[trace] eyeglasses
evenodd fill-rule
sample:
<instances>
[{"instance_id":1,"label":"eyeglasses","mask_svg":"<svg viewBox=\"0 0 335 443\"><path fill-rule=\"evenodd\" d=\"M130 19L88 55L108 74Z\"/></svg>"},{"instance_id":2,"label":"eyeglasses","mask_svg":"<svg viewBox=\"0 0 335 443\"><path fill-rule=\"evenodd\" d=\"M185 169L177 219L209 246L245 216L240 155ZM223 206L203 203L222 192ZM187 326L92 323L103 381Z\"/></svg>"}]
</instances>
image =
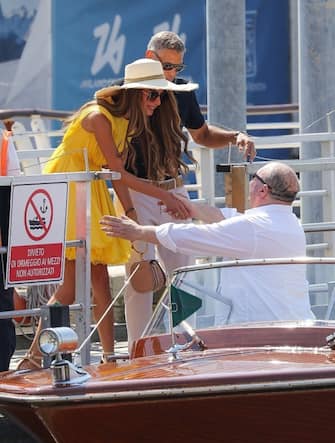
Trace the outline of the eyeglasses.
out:
<instances>
[{"instance_id":1,"label":"eyeglasses","mask_svg":"<svg viewBox=\"0 0 335 443\"><path fill-rule=\"evenodd\" d=\"M176 64L168 62L163 62L156 52L154 52L157 58L161 63L163 70L170 71L174 69L175 69L177 73L178 73L185 69L186 65L182 63L180 64Z\"/></svg>"},{"instance_id":2,"label":"eyeglasses","mask_svg":"<svg viewBox=\"0 0 335 443\"><path fill-rule=\"evenodd\" d=\"M271 191L272 187L266 183L266 181L256 173L255 173L253 174L252 174L251 178L253 179L255 178L259 180L262 184L267 186Z\"/></svg>"},{"instance_id":3,"label":"eyeglasses","mask_svg":"<svg viewBox=\"0 0 335 443\"><path fill-rule=\"evenodd\" d=\"M186 65L184 64L175 64L167 62L163 62L162 65L163 70L170 71L174 69L175 69L177 73L178 73L185 69Z\"/></svg>"},{"instance_id":4,"label":"eyeglasses","mask_svg":"<svg viewBox=\"0 0 335 443\"><path fill-rule=\"evenodd\" d=\"M153 102L154 101L155 101L159 96L161 101L167 94L167 91L158 92L157 90L147 90L146 92L145 90L146 96L146 100Z\"/></svg>"}]
</instances>

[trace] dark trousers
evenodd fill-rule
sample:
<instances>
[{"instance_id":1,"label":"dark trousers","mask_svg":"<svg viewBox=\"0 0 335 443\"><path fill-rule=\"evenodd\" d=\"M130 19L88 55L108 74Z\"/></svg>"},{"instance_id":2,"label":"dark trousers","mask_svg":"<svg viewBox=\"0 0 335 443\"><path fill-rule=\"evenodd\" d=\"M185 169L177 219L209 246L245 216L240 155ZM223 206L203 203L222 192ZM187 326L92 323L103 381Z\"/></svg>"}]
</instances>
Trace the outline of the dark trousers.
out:
<instances>
[{"instance_id":1,"label":"dark trousers","mask_svg":"<svg viewBox=\"0 0 335 443\"><path fill-rule=\"evenodd\" d=\"M6 371L9 367L10 360L15 350L16 344L16 336L15 327L12 319L0 319L0 371ZM0 230L2 242L2 245L7 245L8 237L8 231L10 199L10 187L4 186L0 186ZM0 312L13 310L13 288L4 289L4 274L6 267L6 255L0 255Z\"/></svg>"},{"instance_id":2,"label":"dark trousers","mask_svg":"<svg viewBox=\"0 0 335 443\"><path fill-rule=\"evenodd\" d=\"M12 319L0 319L0 371L4 371L8 370L9 366L10 360L15 350L16 344L16 336L15 327ZM14 309L13 302L13 288L4 289L4 285L2 265L2 261L0 258L0 312L12 310Z\"/></svg>"}]
</instances>

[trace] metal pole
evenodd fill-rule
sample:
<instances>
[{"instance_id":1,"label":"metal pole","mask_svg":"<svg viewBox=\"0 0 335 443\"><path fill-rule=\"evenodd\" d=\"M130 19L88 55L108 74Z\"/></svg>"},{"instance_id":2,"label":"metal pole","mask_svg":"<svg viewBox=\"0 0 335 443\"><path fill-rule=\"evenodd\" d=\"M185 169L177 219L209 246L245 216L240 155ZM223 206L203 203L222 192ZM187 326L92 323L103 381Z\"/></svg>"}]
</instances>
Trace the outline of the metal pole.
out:
<instances>
[{"instance_id":1,"label":"metal pole","mask_svg":"<svg viewBox=\"0 0 335 443\"><path fill-rule=\"evenodd\" d=\"M75 298L77 303L79 303L83 306L83 310L79 312L79 317L77 325L77 331L79 339L79 343L83 342L90 332L91 318L91 267L90 252L91 248L90 235L90 213L91 185L89 181L87 182L76 183L76 199L77 209L76 220L77 238L84 241L84 246L76 249L76 294ZM82 364L90 364L90 342L85 346L81 351L81 360Z\"/></svg>"}]
</instances>

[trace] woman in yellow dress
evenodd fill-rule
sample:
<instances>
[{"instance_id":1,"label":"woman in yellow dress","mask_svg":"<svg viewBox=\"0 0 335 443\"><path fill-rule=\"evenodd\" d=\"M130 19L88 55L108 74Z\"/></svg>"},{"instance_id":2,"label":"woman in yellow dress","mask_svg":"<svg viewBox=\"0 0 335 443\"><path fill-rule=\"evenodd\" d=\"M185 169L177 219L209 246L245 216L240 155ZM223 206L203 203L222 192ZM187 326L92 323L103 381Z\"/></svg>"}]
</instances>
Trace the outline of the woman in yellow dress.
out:
<instances>
[{"instance_id":1,"label":"woman in yellow dress","mask_svg":"<svg viewBox=\"0 0 335 443\"><path fill-rule=\"evenodd\" d=\"M121 179L113 181L113 188L125 214L137 221L136 213L131 200L128 188L154 197L162 201L170 213L178 213L180 217L188 218L189 214L185 204L171 193L147 181L142 180L124 170L124 164L131 138L146 135L148 142L148 147L159 144L159 137L164 136L164 144L171 152L187 141L181 130L177 107L173 92L167 91L184 91L196 89L197 84L177 85L166 80L160 62L148 59L140 59L125 66L125 80L123 86L113 86L97 91L94 100L83 105L67 122L67 127L62 141L47 163L43 173L86 171L97 171L104 167L121 173ZM103 215L115 215L115 209L106 184L104 180L94 180L91 184L91 280L95 318L97 322L111 302L111 298L107 265L126 263L129 258L131 244L126 240L108 237L101 229L99 222ZM66 305L73 304L75 297L75 248L67 248L64 281L50 299L49 304L57 302ZM100 324L98 330L105 361L114 353L113 314L111 310ZM71 182L68 202L67 241L76 239L76 225L75 184ZM38 329L29 351L19 365L19 369L33 369L41 366L41 356L37 347ZM155 114L155 126L149 124L149 118Z\"/></svg>"}]
</instances>

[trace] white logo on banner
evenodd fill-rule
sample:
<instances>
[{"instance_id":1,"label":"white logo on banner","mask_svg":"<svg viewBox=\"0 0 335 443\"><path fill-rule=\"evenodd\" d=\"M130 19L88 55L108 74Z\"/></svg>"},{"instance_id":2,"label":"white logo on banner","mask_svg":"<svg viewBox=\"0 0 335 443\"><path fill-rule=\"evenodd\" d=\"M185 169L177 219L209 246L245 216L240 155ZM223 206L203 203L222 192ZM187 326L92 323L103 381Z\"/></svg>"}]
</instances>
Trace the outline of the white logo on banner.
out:
<instances>
[{"instance_id":1,"label":"white logo on banner","mask_svg":"<svg viewBox=\"0 0 335 443\"><path fill-rule=\"evenodd\" d=\"M247 11L246 16L246 73L248 78L255 77L257 73L256 42L256 35L257 15L256 11Z\"/></svg>"},{"instance_id":2,"label":"white logo on banner","mask_svg":"<svg viewBox=\"0 0 335 443\"><path fill-rule=\"evenodd\" d=\"M185 44L186 42L186 34L182 33L182 34L179 33L181 22L181 18L180 14L175 14L172 22L171 29L168 21L163 22L157 25L153 28L153 34L155 34L162 31L171 31L179 35Z\"/></svg>"},{"instance_id":3,"label":"white logo on banner","mask_svg":"<svg viewBox=\"0 0 335 443\"><path fill-rule=\"evenodd\" d=\"M121 23L121 16L116 15L112 27L111 27L109 23L105 23L95 28L93 32L94 36L99 39L96 52L94 58L91 68L91 74L96 75L106 64L110 65L114 73L118 74L121 68L126 40L125 35L117 36L120 31Z\"/></svg>"},{"instance_id":4,"label":"white logo on banner","mask_svg":"<svg viewBox=\"0 0 335 443\"><path fill-rule=\"evenodd\" d=\"M98 78L96 77L103 68L107 65L109 65L115 75L120 75L121 68L123 67L123 63L126 41L127 39L125 35L121 33L122 19L120 15L116 15L112 23L108 23L106 22L98 26L93 29L93 34L97 41L97 45L90 71L94 78L82 79L80 86L81 88L90 89L97 89L105 87L113 81L113 75L109 78ZM169 22L165 21L153 27L153 32L154 34L161 31L170 30L180 35L181 39L186 43L186 34L184 33L180 34L179 32L181 25L181 14L174 14L171 26Z\"/></svg>"}]
</instances>

